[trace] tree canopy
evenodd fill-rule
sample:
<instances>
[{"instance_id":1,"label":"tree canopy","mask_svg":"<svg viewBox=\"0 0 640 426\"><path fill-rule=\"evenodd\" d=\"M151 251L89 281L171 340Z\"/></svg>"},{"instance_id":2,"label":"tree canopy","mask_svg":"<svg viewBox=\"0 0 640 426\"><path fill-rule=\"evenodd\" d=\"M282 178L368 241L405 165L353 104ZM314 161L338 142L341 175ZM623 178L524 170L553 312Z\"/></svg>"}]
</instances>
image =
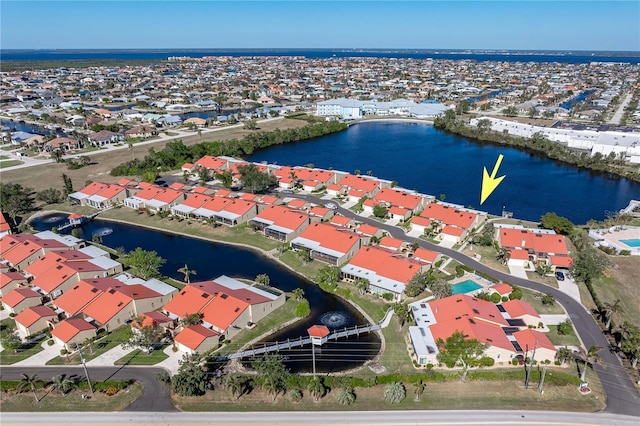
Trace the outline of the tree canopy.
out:
<instances>
[{"instance_id":1,"label":"tree canopy","mask_svg":"<svg viewBox=\"0 0 640 426\"><path fill-rule=\"evenodd\" d=\"M469 368L473 367L480 366L483 355L488 346L475 339L465 339L463 332L456 331L445 341L438 339L437 344L439 348L439 352L437 356L438 361L450 368L459 367L463 367L463 373L462 380L464 381Z\"/></svg>"},{"instance_id":2,"label":"tree canopy","mask_svg":"<svg viewBox=\"0 0 640 426\"><path fill-rule=\"evenodd\" d=\"M544 214L540 219L541 226L546 229L553 229L556 233L564 235L569 235L573 232L574 228L574 224L566 218L559 216L556 213L553 212Z\"/></svg>"},{"instance_id":3,"label":"tree canopy","mask_svg":"<svg viewBox=\"0 0 640 426\"><path fill-rule=\"evenodd\" d=\"M243 189L252 193L262 192L272 187L278 182L276 177L265 172L261 172L255 164L244 165L238 166L238 172L242 175L241 180Z\"/></svg>"},{"instance_id":4,"label":"tree canopy","mask_svg":"<svg viewBox=\"0 0 640 426\"><path fill-rule=\"evenodd\" d=\"M136 249L128 253L127 260L128 265L134 269L137 275L144 279L147 279L159 275L159 269L167 260L159 256L156 251L148 251L138 247Z\"/></svg>"},{"instance_id":5,"label":"tree canopy","mask_svg":"<svg viewBox=\"0 0 640 426\"><path fill-rule=\"evenodd\" d=\"M17 225L16 218L19 215L32 210L34 206L34 201L31 196L32 188L26 188L19 184L4 183L0 183L0 206L1 210L7 213L12 219L15 225Z\"/></svg>"}]
</instances>

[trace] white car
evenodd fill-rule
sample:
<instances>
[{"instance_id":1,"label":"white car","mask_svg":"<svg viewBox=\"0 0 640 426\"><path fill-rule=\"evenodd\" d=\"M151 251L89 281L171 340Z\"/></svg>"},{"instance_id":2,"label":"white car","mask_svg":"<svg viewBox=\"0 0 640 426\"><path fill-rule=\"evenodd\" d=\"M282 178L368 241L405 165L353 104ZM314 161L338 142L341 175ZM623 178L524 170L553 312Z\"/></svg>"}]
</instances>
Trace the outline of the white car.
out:
<instances>
[{"instance_id":1,"label":"white car","mask_svg":"<svg viewBox=\"0 0 640 426\"><path fill-rule=\"evenodd\" d=\"M336 210L338 208L336 204L332 203L327 203L326 205L325 203L325 208L331 209L332 210Z\"/></svg>"}]
</instances>

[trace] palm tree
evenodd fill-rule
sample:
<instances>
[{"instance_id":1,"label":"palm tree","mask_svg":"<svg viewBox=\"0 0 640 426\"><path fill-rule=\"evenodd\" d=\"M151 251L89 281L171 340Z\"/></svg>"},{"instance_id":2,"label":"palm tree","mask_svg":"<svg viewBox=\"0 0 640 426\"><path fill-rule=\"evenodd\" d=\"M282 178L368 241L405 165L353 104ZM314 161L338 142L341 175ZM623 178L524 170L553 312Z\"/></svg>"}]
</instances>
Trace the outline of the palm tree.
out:
<instances>
[{"instance_id":1,"label":"palm tree","mask_svg":"<svg viewBox=\"0 0 640 426\"><path fill-rule=\"evenodd\" d=\"M191 270L189 269L187 264L184 264L186 265L182 268L179 268L178 271L179 272L183 273L185 277L185 281L188 285L190 282L190 276L193 275L197 275L197 273L195 270Z\"/></svg>"},{"instance_id":2,"label":"palm tree","mask_svg":"<svg viewBox=\"0 0 640 426\"><path fill-rule=\"evenodd\" d=\"M624 340L628 340L632 339L635 335L640 335L640 328L633 324L628 321L624 321L620 327L619 334L618 348L622 348L622 343Z\"/></svg>"},{"instance_id":3,"label":"palm tree","mask_svg":"<svg viewBox=\"0 0 640 426\"><path fill-rule=\"evenodd\" d=\"M583 369L580 378L584 383L586 374L587 366L591 365L593 368L593 364L599 361L600 357L598 353L601 348L598 346L591 346L586 352L582 351L582 359L584 363Z\"/></svg>"},{"instance_id":4,"label":"palm tree","mask_svg":"<svg viewBox=\"0 0 640 426\"><path fill-rule=\"evenodd\" d=\"M273 396L273 402L277 397L277 396L284 388L281 378L271 375L266 377L262 386L267 393Z\"/></svg>"},{"instance_id":5,"label":"palm tree","mask_svg":"<svg viewBox=\"0 0 640 426\"><path fill-rule=\"evenodd\" d=\"M76 381L70 378L63 374L62 375L54 376L51 384L52 388L59 391L61 395L64 395L76 385Z\"/></svg>"},{"instance_id":6,"label":"palm tree","mask_svg":"<svg viewBox=\"0 0 640 426\"><path fill-rule=\"evenodd\" d=\"M326 392L326 388L322 380L319 376L314 376L310 382L309 381L308 389L310 393L314 398L314 402L318 402L318 400L324 396Z\"/></svg>"},{"instance_id":7,"label":"palm tree","mask_svg":"<svg viewBox=\"0 0 640 426\"><path fill-rule=\"evenodd\" d=\"M638 360L640 357L640 335L633 335L632 337L624 341L622 345L622 350L631 358L631 362L632 368L636 368Z\"/></svg>"},{"instance_id":8,"label":"palm tree","mask_svg":"<svg viewBox=\"0 0 640 426\"><path fill-rule=\"evenodd\" d=\"M399 303L394 303L392 306L394 312L398 317L399 325L400 323L399 331L401 331L403 326L409 315L409 308L407 304L408 303L401 302L397 302Z\"/></svg>"},{"instance_id":9,"label":"palm tree","mask_svg":"<svg viewBox=\"0 0 640 426\"><path fill-rule=\"evenodd\" d=\"M36 402L39 402L40 400L37 395L36 390L38 386L43 382L38 379L38 375L34 374L30 376L26 373L22 373L23 377L17 388L18 391L21 392L29 388L33 393Z\"/></svg>"},{"instance_id":10,"label":"palm tree","mask_svg":"<svg viewBox=\"0 0 640 426\"><path fill-rule=\"evenodd\" d=\"M341 405L351 405L355 400L355 395L353 389L350 387L344 387L339 389L336 395L336 401Z\"/></svg>"},{"instance_id":11,"label":"palm tree","mask_svg":"<svg viewBox=\"0 0 640 426\"><path fill-rule=\"evenodd\" d=\"M236 375L226 376L225 387L230 391L233 397L237 400L241 397L244 392L245 388L245 379L241 376Z\"/></svg>"},{"instance_id":12,"label":"palm tree","mask_svg":"<svg viewBox=\"0 0 640 426\"><path fill-rule=\"evenodd\" d=\"M360 295L364 295L367 290L368 290L369 286L369 281L363 278L356 278L354 282L354 284L358 290L360 294Z\"/></svg>"},{"instance_id":13,"label":"palm tree","mask_svg":"<svg viewBox=\"0 0 640 426\"><path fill-rule=\"evenodd\" d=\"M571 350L570 350L566 347L562 347L560 348L559 348L556 354L556 359L561 363L565 363L565 362L570 360L573 358L573 354Z\"/></svg>"},{"instance_id":14,"label":"palm tree","mask_svg":"<svg viewBox=\"0 0 640 426\"><path fill-rule=\"evenodd\" d=\"M293 290L292 293L295 299L299 301L303 299L305 294L304 290L300 288L297 288Z\"/></svg>"},{"instance_id":15,"label":"palm tree","mask_svg":"<svg viewBox=\"0 0 640 426\"><path fill-rule=\"evenodd\" d=\"M420 380L414 384L414 387L415 401L419 403L421 395L424 393L426 387L425 383L421 380Z\"/></svg>"},{"instance_id":16,"label":"palm tree","mask_svg":"<svg viewBox=\"0 0 640 426\"><path fill-rule=\"evenodd\" d=\"M616 299L613 304L608 302L605 303L603 309L603 315L606 320L605 330L610 330L611 323L612 321L613 315L621 310L620 299Z\"/></svg>"},{"instance_id":17,"label":"palm tree","mask_svg":"<svg viewBox=\"0 0 640 426\"><path fill-rule=\"evenodd\" d=\"M403 383L399 382L393 382L385 387L384 392L384 399L389 402L393 404L399 403L406 398L406 390Z\"/></svg>"},{"instance_id":18,"label":"palm tree","mask_svg":"<svg viewBox=\"0 0 640 426\"><path fill-rule=\"evenodd\" d=\"M201 323L203 316L204 315L200 312L190 314L186 314L181 318L180 322L181 322L183 326L189 326Z\"/></svg>"}]
</instances>

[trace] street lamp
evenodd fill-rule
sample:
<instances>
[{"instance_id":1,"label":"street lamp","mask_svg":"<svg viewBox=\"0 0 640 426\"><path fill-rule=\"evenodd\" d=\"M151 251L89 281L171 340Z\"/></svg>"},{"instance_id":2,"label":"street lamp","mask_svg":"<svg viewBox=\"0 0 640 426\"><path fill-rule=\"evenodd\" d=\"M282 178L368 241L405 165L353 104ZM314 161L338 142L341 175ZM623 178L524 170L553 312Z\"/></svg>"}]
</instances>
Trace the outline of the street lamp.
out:
<instances>
[{"instance_id":1,"label":"street lamp","mask_svg":"<svg viewBox=\"0 0 640 426\"><path fill-rule=\"evenodd\" d=\"M86 365L85 359L82 352L82 348L77 344L76 343L76 348L79 352L81 359L86 378L89 386L90 391L93 395L93 390L92 386L88 372Z\"/></svg>"}]
</instances>

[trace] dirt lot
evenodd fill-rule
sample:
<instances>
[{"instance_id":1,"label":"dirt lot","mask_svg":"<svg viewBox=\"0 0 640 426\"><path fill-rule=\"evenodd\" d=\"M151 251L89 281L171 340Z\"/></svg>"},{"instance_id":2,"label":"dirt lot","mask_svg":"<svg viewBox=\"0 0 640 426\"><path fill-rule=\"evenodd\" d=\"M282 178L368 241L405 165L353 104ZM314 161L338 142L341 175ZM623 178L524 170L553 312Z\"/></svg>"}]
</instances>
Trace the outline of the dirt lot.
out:
<instances>
[{"instance_id":1,"label":"dirt lot","mask_svg":"<svg viewBox=\"0 0 640 426\"><path fill-rule=\"evenodd\" d=\"M82 188L87 180L99 180L107 182L116 182L121 177L113 177L108 174L112 168L135 157L143 158L152 146L157 151L163 149L167 142L159 142L155 144L138 146L134 145L133 152L126 149L111 151L104 154L96 152L89 154L94 164L75 170L69 170L66 165L61 163L57 164L54 163L4 172L0 172L0 180L5 183L17 183L37 191L41 191L51 187L61 189L63 185L61 176L64 172L72 179L75 189ZM223 140L241 138L252 131L242 128L234 128L218 131L203 136L202 141L197 134L182 139L187 146L204 141ZM306 125L306 121L291 119L282 119L259 124L258 131L272 131L277 128L282 129L302 127Z\"/></svg>"}]
</instances>

